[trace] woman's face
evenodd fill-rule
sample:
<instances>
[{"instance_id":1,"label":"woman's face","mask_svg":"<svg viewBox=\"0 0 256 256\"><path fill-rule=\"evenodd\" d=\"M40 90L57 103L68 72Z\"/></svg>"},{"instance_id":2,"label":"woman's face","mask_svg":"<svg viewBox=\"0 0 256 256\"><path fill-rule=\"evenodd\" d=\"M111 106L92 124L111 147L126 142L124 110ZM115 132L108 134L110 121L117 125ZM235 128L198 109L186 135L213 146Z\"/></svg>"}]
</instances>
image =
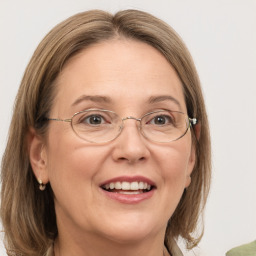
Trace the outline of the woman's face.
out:
<instances>
[{"instance_id":1,"label":"woman's face","mask_svg":"<svg viewBox=\"0 0 256 256\"><path fill-rule=\"evenodd\" d=\"M173 213L181 197L184 190L190 183L190 174L194 165L194 152L191 141L191 134L189 130L181 139L168 143L157 143L149 141L139 133L137 121L130 119L124 122L125 126L120 136L110 142L102 144L95 144L84 141L73 132L70 123L50 121L47 142L41 155L44 161L44 182L49 181L54 192L57 219L59 234L68 233L73 236L93 236L114 241L133 241L153 237L163 238L167 222ZM133 116L139 118L148 112L160 109L170 109L187 113L181 83L174 70L159 52L147 44L131 40L121 39L114 40L91 46L68 61L57 79L57 93L50 117L63 119L71 117L74 113L91 108L107 109L115 112L121 117ZM153 186L153 190L143 193L123 194L118 189L111 192L106 191L101 187L112 182L145 182Z\"/></svg>"}]
</instances>

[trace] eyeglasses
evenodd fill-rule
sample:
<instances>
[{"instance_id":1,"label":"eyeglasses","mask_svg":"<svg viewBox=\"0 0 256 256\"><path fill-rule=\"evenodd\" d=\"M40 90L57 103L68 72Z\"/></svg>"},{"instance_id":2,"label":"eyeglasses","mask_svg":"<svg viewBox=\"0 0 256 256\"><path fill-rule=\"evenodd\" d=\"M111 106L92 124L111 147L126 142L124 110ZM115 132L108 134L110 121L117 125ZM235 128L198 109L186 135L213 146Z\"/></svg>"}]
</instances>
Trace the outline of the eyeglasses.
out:
<instances>
[{"instance_id":1,"label":"eyeglasses","mask_svg":"<svg viewBox=\"0 0 256 256\"><path fill-rule=\"evenodd\" d=\"M143 136L148 139L155 142L165 143L177 140L184 136L187 132L191 125L195 125L197 122L197 118L190 118L185 114L179 111L159 110L147 113L140 118L137 118L130 116L122 118L112 111L103 109L89 109L75 113L70 119L48 118L48 120L57 121L70 122L73 130L77 136L86 141L92 143L103 143L111 141L118 137L124 128L124 120L133 119L139 122L138 129Z\"/></svg>"}]
</instances>

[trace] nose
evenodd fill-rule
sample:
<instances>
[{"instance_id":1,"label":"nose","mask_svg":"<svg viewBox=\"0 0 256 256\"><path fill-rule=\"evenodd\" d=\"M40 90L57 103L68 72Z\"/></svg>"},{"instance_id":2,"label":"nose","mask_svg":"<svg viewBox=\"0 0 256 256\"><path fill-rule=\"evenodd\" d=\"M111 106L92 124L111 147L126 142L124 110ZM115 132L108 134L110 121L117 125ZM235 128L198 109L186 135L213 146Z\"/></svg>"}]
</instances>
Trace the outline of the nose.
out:
<instances>
[{"instance_id":1,"label":"nose","mask_svg":"<svg viewBox=\"0 0 256 256\"><path fill-rule=\"evenodd\" d=\"M144 161L149 157L150 153L149 149L148 149L146 140L140 132L139 130L138 123L141 120L132 117L128 117L123 119L125 122L123 129L121 133L117 139L115 141L116 144L113 153L113 159L116 161L122 161L131 164L139 162ZM134 119L135 120L130 120L130 119Z\"/></svg>"}]
</instances>

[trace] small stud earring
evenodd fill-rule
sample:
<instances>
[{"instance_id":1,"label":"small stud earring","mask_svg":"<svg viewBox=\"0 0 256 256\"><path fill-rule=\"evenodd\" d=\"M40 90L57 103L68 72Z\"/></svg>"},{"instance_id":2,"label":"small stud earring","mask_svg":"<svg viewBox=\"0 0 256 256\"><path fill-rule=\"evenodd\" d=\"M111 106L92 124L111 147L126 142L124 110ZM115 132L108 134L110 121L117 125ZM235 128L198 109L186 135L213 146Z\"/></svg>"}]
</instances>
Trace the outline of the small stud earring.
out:
<instances>
[{"instance_id":1,"label":"small stud earring","mask_svg":"<svg viewBox=\"0 0 256 256\"><path fill-rule=\"evenodd\" d=\"M46 187L45 183L44 185L41 179L38 179L39 187L40 190L43 191L44 191Z\"/></svg>"}]
</instances>

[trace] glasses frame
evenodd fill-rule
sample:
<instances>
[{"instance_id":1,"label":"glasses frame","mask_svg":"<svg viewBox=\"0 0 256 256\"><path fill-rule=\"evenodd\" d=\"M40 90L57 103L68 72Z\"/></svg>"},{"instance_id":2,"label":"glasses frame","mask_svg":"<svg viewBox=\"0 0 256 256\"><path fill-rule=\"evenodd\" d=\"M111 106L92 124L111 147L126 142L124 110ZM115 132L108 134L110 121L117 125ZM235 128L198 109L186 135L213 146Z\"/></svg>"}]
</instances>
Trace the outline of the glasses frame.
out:
<instances>
[{"instance_id":1,"label":"glasses frame","mask_svg":"<svg viewBox=\"0 0 256 256\"><path fill-rule=\"evenodd\" d=\"M185 136L190 127L196 125L198 121L197 118L191 118L186 114L180 111L175 111L166 109L162 109L154 111L149 112L145 114L140 118L132 117L134 116L129 116L121 118L120 117L116 112L110 110L104 109L99 109L91 108L93 109L88 109L80 111L77 112L73 114L71 118L66 119L54 118L47 118L47 120L51 121L55 121L68 122L70 123L73 131L78 137L85 141L92 143L98 144L110 142L118 138L122 131L124 127L124 121L126 120L133 119L136 121L140 122L140 124L138 127L141 134L147 139L154 142L161 143L167 143L178 140L184 136ZM91 141L80 136L79 135L76 131L73 126L73 121L72 123L73 118L79 114L84 113L91 111L97 111L108 112L112 113L116 115L121 119L122 123L119 133L112 139L106 141L100 142ZM187 120L187 127L185 132L181 136L176 139L175 139L168 141L158 141L150 139L144 132L141 128L142 127L141 120L145 117L151 114L157 113L164 111L175 112L183 114Z\"/></svg>"}]
</instances>

